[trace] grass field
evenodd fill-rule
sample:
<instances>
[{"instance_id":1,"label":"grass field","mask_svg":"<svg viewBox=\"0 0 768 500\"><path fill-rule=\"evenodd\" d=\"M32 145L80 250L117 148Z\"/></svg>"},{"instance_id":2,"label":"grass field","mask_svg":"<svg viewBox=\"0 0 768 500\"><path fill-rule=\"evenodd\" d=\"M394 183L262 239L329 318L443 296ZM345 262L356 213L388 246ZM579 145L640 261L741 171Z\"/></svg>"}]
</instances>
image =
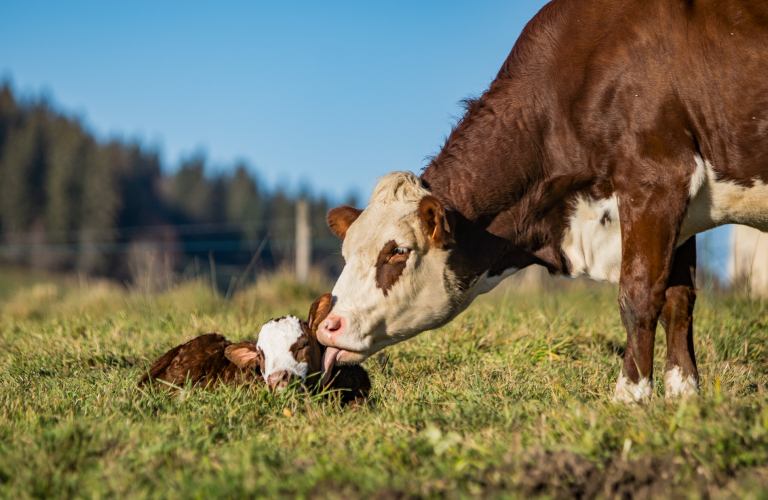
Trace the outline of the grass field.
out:
<instances>
[{"instance_id":1,"label":"grass field","mask_svg":"<svg viewBox=\"0 0 768 500\"><path fill-rule=\"evenodd\" d=\"M633 407L611 404L610 400L625 343L612 288L536 294L499 293L480 301L450 325L389 349L365 363L373 382L372 405L347 411L328 400L223 389L215 393L185 390L179 398L136 390L136 381L153 360L169 348L204 332L219 331L232 340L253 339L261 324L273 315L304 314L315 295L326 290L324 286L298 287L278 278L237 293L230 301L214 295L204 284L192 282L159 295L144 295L103 284L31 284L11 291L5 283L0 316L0 495L5 498L525 498L536 496L559 498L689 498L767 497L768 477L768 309L763 302L701 294L697 305L696 344L702 380L702 397L683 402L667 402L663 396L664 333L657 335L656 396L651 404Z\"/></svg>"}]
</instances>

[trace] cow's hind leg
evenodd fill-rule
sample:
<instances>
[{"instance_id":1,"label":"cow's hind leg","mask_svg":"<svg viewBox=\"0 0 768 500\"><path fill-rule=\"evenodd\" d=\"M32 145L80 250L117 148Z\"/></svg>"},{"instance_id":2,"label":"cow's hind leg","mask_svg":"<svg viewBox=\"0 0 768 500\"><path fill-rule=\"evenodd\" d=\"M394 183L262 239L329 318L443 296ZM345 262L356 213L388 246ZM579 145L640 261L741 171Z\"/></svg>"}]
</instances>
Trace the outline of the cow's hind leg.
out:
<instances>
[{"instance_id":1,"label":"cow's hind leg","mask_svg":"<svg viewBox=\"0 0 768 500\"><path fill-rule=\"evenodd\" d=\"M627 331L627 346L622 370L616 388L614 401L647 401L653 394L653 365L655 330L665 302L677 239L686 203L686 199L677 199L663 186L653 186L657 189L636 190L619 197L622 239L622 258L619 297L619 303L622 321ZM661 198L666 203L658 203Z\"/></svg>"},{"instance_id":2,"label":"cow's hind leg","mask_svg":"<svg viewBox=\"0 0 768 500\"><path fill-rule=\"evenodd\" d=\"M676 250L668 286L665 292L665 300L660 319L667 336L667 359L664 380L666 397L690 396L698 392L699 382L693 343L693 313L696 296L695 283L696 251L695 237L692 237Z\"/></svg>"}]
</instances>

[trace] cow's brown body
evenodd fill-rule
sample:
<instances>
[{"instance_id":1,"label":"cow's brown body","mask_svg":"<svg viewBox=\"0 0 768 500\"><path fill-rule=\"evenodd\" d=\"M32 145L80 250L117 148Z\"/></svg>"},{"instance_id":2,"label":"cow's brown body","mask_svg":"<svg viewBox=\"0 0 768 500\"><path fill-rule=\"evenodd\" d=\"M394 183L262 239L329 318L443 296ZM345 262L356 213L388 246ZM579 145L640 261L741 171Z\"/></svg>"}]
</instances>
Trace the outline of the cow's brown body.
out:
<instances>
[{"instance_id":1,"label":"cow's brown body","mask_svg":"<svg viewBox=\"0 0 768 500\"><path fill-rule=\"evenodd\" d=\"M398 281L411 280L400 293L441 299L442 293L427 283L414 289L419 260L411 271L385 248L404 244L387 235L376 269L379 305L356 304L353 276L342 275L334 291L338 304L318 334L323 342L336 348L338 359L363 359L380 348L451 320L476 297L480 284L535 263L545 266L552 274L583 275L620 284L619 305L629 341L616 397L620 399L640 399L651 394L654 334L659 319L667 331L667 373L673 377L667 392L690 393L682 384L699 384L693 345L692 316L695 298L696 234L722 224L741 223L768 231L768 2L741 0L553 0L527 25L487 92L467 105L467 112L420 177L428 192L417 206L418 218L432 245L412 248L421 260L431 252L447 252L443 275L448 298L446 312L391 331L384 326L405 312L404 305L392 306ZM330 228L344 240L361 212L343 207L329 213ZM378 215L406 195L398 194L407 180L388 180L392 193L371 198ZM355 310L379 311L382 318L359 332ZM373 213L364 220L369 236L354 236L354 244L364 248L376 226ZM366 276L362 262L355 262L355 276ZM357 249L345 248L348 267ZM414 308L428 305L410 298Z\"/></svg>"},{"instance_id":2,"label":"cow's brown body","mask_svg":"<svg viewBox=\"0 0 768 500\"><path fill-rule=\"evenodd\" d=\"M654 332L658 318L667 329L668 366L680 367L685 376L697 377L691 326L695 293L693 275L696 263L695 238L677 246L690 201L689 187L698 156L713 166L718 179L749 188L760 182L768 184L768 2L733 0L665 0L629 1L560 0L549 3L524 31L487 93L470 104L466 114L421 177L433 194L457 214L458 251L452 253L451 264L468 283L490 269L491 276L511 267L522 268L533 262L546 266L552 273L570 275L569 260L561 251L563 235L576 195L601 200L617 194L621 223L622 249L620 306L629 341L623 369L633 383L652 374Z\"/></svg>"}]
</instances>

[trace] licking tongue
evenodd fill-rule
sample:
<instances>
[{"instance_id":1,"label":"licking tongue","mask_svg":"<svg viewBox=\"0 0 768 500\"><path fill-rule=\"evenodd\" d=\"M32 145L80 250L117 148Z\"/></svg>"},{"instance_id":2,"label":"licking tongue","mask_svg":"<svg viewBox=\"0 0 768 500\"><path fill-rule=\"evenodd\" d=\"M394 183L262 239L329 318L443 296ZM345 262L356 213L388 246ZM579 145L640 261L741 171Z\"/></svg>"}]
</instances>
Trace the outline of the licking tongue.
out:
<instances>
[{"instance_id":1,"label":"licking tongue","mask_svg":"<svg viewBox=\"0 0 768 500\"><path fill-rule=\"evenodd\" d=\"M321 383L322 386L326 386L330 381L332 371L336 361L342 350L334 347L327 347L325 352L323 356L323 377Z\"/></svg>"}]
</instances>

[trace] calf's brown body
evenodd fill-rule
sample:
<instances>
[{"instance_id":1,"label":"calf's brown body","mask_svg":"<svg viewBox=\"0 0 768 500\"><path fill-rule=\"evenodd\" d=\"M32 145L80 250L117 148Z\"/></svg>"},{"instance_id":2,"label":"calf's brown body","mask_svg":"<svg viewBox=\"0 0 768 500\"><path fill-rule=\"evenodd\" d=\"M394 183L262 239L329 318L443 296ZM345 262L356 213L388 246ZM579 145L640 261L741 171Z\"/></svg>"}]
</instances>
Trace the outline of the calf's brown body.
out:
<instances>
[{"instance_id":1,"label":"calf's brown body","mask_svg":"<svg viewBox=\"0 0 768 500\"><path fill-rule=\"evenodd\" d=\"M255 384L264 385L264 380L261 374L255 346L252 342L247 341L234 344L218 333L209 333L198 337L184 344L175 347L159 358L143 376L139 383L140 387L147 385L151 379L166 382L176 387L183 386L188 383L195 387L213 387L219 384L232 385ZM237 351L246 351L253 352L253 358L247 362L237 363L241 359L236 356Z\"/></svg>"}]
</instances>

